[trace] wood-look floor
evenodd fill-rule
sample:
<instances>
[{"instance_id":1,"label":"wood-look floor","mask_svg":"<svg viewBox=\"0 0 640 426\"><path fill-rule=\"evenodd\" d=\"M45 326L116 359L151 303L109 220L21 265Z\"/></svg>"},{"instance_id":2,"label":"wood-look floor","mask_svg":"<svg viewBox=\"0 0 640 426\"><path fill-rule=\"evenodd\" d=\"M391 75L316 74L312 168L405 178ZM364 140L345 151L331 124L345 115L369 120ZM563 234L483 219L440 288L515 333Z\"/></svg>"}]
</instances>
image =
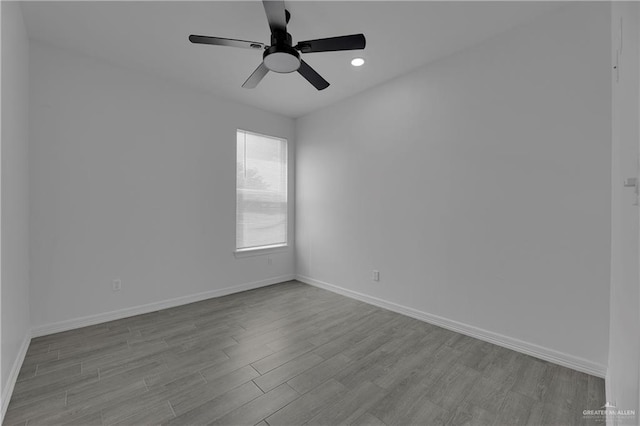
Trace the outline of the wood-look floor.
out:
<instances>
[{"instance_id":1,"label":"wood-look floor","mask_svg":"<svg viewBox=\"0 0 640 426\"><path fill-rule=\"evenodd\" d=\"M557 425L586 424L581 411L600 408L605 403L603 380L294 281L48 336L32 339L5 418L4 425L97 424L150 424L293 425L314 424L391 425L534 424Z\"/></svg>"}]
</instances>

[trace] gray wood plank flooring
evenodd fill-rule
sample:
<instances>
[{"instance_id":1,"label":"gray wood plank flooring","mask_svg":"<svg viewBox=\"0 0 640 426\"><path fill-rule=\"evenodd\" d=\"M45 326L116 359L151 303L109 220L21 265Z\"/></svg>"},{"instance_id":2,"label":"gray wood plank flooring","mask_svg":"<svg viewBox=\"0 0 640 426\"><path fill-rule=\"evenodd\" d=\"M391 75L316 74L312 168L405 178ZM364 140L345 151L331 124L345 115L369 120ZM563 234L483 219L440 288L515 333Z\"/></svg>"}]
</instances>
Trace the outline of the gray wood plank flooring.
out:
<instances>
[{"instance_id":1,"label":"gray wood plank flooring","mask_svg":"<svg viewBox=\"0 0 640 426\"><path fill-rule=\"evenodd\" d=\"M88 327L32 339L4 420L4 425L145 425L149 424L288 425L564 425L595 424L595 420L582 418L583 409L599 409L605 402L603 380L294 281Z\"/></svg>"}]
</instances>

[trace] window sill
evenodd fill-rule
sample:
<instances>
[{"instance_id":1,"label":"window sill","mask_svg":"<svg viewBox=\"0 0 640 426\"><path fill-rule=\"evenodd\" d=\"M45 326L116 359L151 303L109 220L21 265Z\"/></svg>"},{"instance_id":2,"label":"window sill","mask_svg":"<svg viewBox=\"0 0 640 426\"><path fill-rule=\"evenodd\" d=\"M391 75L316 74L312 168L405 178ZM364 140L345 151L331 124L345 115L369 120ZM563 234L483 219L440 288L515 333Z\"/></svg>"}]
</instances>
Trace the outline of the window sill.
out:
<instances>
[{"instance_id":1,"label":"window sill","mask_svg":"<svg viewBox=\"0 0 640 426\"><path fill-rule=\"evenodd\" d=\"M244 249L239 249L234 252L234 256L237 258L253 257L254 256L268 255L274 253L284 252L289 250L289 247L286 243L281 245L275 245Z\"/></svg>"}]
</instances>

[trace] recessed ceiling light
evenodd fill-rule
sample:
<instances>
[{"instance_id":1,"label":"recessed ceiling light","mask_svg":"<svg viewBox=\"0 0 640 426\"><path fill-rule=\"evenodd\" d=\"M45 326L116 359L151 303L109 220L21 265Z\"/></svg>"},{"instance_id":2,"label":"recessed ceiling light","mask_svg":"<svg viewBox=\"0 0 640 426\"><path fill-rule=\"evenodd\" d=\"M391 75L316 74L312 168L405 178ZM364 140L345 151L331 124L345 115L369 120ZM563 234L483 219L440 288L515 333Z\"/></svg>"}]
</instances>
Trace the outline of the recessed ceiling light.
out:
<instances>
[{"instance_id":1,"label":"recessed ceiling light","mask_svg":"<svg viewBox=\"0 0 640 426\"><path fill-rule=\"evenodd\" d=\"M352 58L351 64L352 66L357 67L362 66L365 62L363 58L354 58L353 60Z\"/></svg>"}]
</instances>

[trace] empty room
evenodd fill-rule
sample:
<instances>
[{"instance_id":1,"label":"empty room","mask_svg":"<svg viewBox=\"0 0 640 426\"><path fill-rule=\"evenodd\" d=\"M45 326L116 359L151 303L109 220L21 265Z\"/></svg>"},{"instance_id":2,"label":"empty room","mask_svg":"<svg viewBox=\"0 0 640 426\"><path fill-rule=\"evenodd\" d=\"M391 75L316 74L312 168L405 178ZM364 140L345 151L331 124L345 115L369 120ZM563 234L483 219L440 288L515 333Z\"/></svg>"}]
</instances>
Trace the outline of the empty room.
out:
<instances>
[{"instance_id":1,"label":"empty room","mask_svg":"<svg viewBox=\"0 0 640 426\"><path fill-rule=\"evenodd\" d=\"M1 1L0 332L1 424L6 425L412 425L638 425L640 398L640 2L412 1Z\"/></svg>"}]
</instances>

